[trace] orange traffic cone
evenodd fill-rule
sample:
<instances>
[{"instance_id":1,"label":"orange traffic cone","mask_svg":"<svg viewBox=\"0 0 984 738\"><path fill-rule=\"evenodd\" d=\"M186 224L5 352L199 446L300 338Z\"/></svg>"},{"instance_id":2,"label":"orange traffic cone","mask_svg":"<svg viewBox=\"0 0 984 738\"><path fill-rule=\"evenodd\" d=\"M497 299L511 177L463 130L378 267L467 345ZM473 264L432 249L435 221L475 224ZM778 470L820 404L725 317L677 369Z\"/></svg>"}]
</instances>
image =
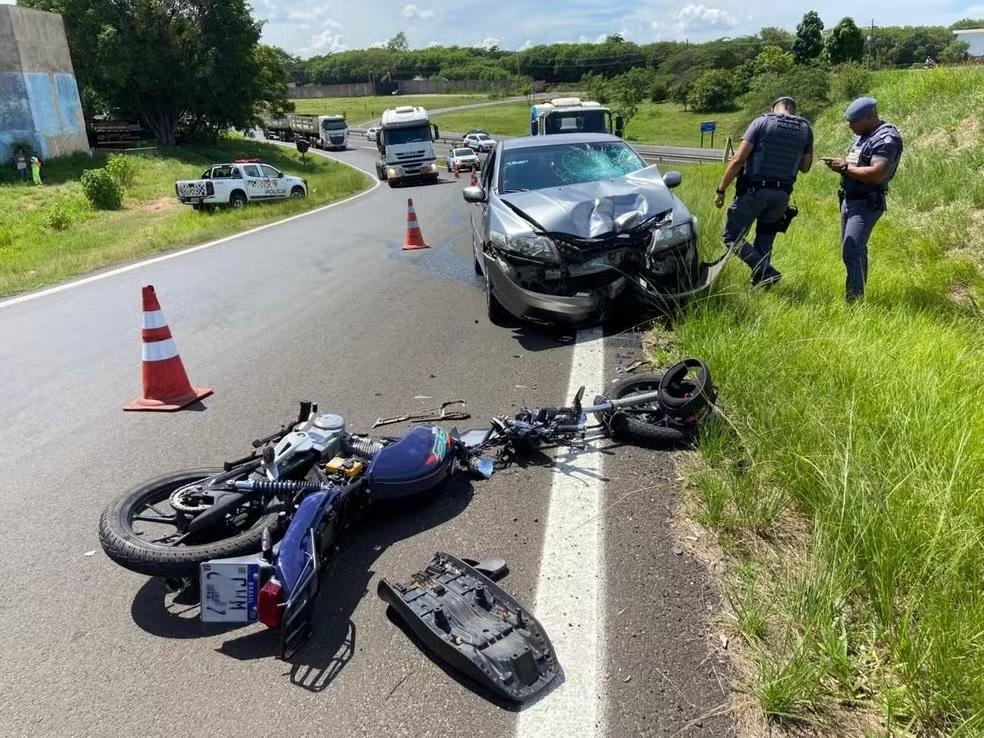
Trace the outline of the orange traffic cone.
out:
<instances>
[{"instance_id":1,"label":"orange traffic cone","mask_svg":"<svg viewBox=\"0 0 984 738\"><path fill-rule=\"evenodd\" d=\"M477 173L475 169L471 169L469 186L473 187L478 186L479 182Z\"/></svg>"},{"instance_id":2,"label":"orange traffic cone","mask_svg":"<svg viewBox=\"0 0 984 738\"><path fill-rule=\"evenodd\" d=\"M407 225L405 243L402 250L410 250L428 248L430 247L424 240L416 218L414 207L412 200L408 198L408 206Z\"/></svg>"},{"instance_id":3,"label":"orange traffic cone","mask_svg":"<svg viewBox=\"0 0 984 738\"><path fill-rule=\"evenodd\" d=\"M142 370L143 392L141 397L123 406L126 411L176 411L195 401L212 395L213 389L192 387L186 373L160 306L153 286L142 287L143 318L142 331Z\"/></svg>"},{"instance_id":4,"label":"orange traffic cone","mask_svg":"<svg viewBox=\"0 0 984 738\"><path fill-rule=\"evenodd\" d=\"M460 179L460 175L458 167L456 163L453 167L454 178L457 180Z\"/></svg>"}]
</instances>

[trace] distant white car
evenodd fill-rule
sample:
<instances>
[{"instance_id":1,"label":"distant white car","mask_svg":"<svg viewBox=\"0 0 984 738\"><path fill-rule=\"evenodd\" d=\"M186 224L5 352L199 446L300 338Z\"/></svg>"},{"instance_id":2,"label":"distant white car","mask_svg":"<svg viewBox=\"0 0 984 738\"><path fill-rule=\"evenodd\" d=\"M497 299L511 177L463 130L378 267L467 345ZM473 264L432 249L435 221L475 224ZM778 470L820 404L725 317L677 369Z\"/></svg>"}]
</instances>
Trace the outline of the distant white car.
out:
<instances>
[{"instance_id":1,"label":"distant white car","mask_svg":"<svg viewBox=\"0 0 984 738\"><path fill-rule=\"evenodd\" d=\"M180 202L192 205L195 210L210 209L215 206L244 207L247 202L293 198L297 199L307 197L308 187L305 179L285 174L275 168L256 159L243 159L229 163L213 165L205 171L200 179L177 181L175 185L176 195Z\"/></svg>"},{"instance_id":2,"label":"distant white car","mask_svg":"<svg viewBox=\"0 0 984 738\"><path fill-rule=\"evenodd\" d=\"M379 131L379 127L373 126L366 129L366 136L367 140L372 141L376 141L378 137Z\"/></svg>"},{"instance_id":3,"label":"distant white car","mask_svg":"<svg viewBox=\"0 0 984 738\"><path fill-rule=\"evenodd\" d=\"M456 167L458 171L471 170L480 171L480 162L479 158L471 148L452 148L447 155L447 172L452 172Z\"/></svg>"},{"instance_id":4,"label":"distant white car","mask_svg":"<svg viewBox=\"0 0 984 738\"><path fill-rule=\"evenodd\" d=\"M464 146L470 148L474 151L484 153L488 153L494 150L498 142L485 133L470 133L464 137L463 142Z\"/></svg>"}]
</instances>

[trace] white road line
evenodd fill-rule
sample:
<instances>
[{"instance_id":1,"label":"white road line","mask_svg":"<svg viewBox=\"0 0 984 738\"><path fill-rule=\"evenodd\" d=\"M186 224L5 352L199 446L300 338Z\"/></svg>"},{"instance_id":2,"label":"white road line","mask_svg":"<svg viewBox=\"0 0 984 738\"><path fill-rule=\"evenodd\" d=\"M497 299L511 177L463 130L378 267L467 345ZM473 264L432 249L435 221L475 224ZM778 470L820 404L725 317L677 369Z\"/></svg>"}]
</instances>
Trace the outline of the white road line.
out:
<instances>
[{"instance_id":1,"label":"white road line","mask_svg":"<svg viewBox=\"0 0 984 738\"><path fill-rule=\"evenodd\" d=\"M341 200L273 222L269 223L213 241L147 259L86 277L5 300L0 302L1 309L63 291L68 289L104 279L127 272L209 248L299 219L322 212L349 202L370 193L381 185L374 174L355 165L332 156L322 155L372 177L373 185L367 189Z\"/></svg>"},{"instance_id":2,"label":"white road line","mask_svg":"<svg viewBox=\"0 0 984 738\"><path fill-rule=\"evenodd\" d=\"M602 478L602 454L588 448L569 460L563 453L555 461L555 476L551 489L534 611L552 641L565 677L559 687L520 713L516 728L516 738L577 738L604 734L604 692L602 683L604 666L604 535L601 499L604 489ZM602 329L579 330L573 353L569 386L564 401L568 402L580 386L586 386L589 398L604 385L604 347Z\"/></svg>"}]
</instances>

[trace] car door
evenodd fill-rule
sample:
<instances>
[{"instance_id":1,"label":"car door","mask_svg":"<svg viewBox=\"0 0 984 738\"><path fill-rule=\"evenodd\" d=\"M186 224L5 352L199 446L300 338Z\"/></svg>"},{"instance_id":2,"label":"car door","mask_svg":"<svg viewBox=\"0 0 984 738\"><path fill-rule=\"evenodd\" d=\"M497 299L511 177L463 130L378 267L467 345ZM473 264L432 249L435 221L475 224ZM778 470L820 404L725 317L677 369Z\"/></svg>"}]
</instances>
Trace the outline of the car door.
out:
<instances>
[{"instance_id":1,"label":"car door","mask_svg":"<svg viewBox=\"0 0 984 738\"><path fill-rule=\"evenodd\" d=\"M483 273L485 269L483 254L484 244L488 238L489 201L492 195L496 157L493 151L488 157L482 169L480 183L486 194L486 201L473 206L471 214L471 221L473 233L473 244L476 261L481 265Z\"/></svg>"},{"instance_id":2,"label":"car door","mask_svg":"<svg viewBox=\"0 0 984 738\"><path fill-rule=\"evenodd\" d=\"M245 164L240 167L244 176L244 184L249 200L261 200L269 197L269 188L264 186L263 179L259 167L255 164Z\"/></svg>"},{"instance_id":3,"label":"car door","mask_svg":"<svg viewBox=\"0 0 984 738\"><path fill-rule=\"evenodd\" d=\"M282 198L288 196L288 183L282 172L271 166L266 164L261 164L259 167L264 178L270 182L270 196Z\"/></svg>"}]
</instances>

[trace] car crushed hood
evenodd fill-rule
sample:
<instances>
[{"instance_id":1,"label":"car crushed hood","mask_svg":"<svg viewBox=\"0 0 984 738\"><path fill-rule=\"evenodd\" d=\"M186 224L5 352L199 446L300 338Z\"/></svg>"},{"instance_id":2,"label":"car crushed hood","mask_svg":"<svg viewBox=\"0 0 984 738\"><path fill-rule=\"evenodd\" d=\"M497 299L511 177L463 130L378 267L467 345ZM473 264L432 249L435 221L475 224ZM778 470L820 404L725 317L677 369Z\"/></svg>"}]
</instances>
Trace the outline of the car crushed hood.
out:
<instances>
[{"instance_id":1,"label":"car crushed hood","mask_svg":"<svg viewBox=\"0 0 984 738\"><path fill-rule=\"evenodd\" d=\"M639 222L675 209L677 201L664 183L657 167L652 166L612 179L500 195L501 199L518 211L535 226L547 232L565 233L584 238L595 238L615 232L615 218L633 212L639 212Z\"/></svg>"}]
</instances>

